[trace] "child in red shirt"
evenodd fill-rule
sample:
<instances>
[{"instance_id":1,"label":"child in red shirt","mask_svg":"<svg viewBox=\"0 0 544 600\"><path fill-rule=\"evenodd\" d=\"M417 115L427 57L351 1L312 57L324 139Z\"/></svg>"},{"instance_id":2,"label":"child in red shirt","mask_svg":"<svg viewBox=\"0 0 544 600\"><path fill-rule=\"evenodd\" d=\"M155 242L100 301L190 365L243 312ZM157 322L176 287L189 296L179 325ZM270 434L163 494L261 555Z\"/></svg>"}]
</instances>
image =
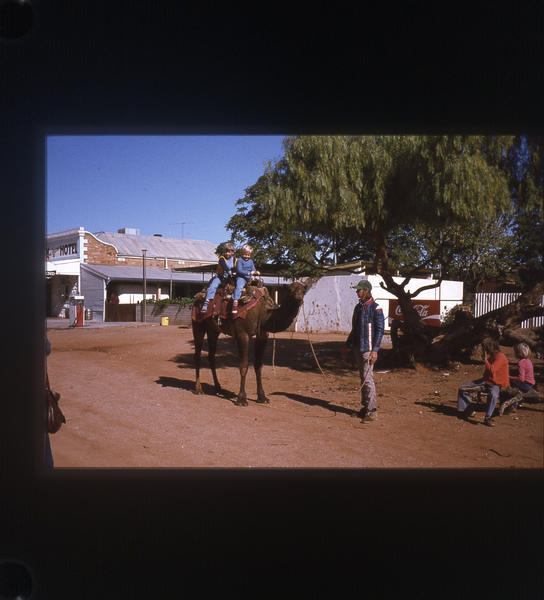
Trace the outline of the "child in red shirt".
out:
<instances>
[{"instance_id":1,"label":"child in red shirt","mask_svg":"<svg viewBox=\"0 0 544 600\"><path fill-rule=\"evenodd\" d=\"M509 369L507 357L500 350L497 340L488 338L482 342L482 356L485 366L483 378L461 385L458 390L458 398L457 409L460 417L466 418L473 415L474 411L471 404L470 390L480 386L484 384L488 395L488 400L486 414L484 423L489 426L495 426L492 416L498 400L500 389L509 386Z\"/></svg>"}]
</instances>

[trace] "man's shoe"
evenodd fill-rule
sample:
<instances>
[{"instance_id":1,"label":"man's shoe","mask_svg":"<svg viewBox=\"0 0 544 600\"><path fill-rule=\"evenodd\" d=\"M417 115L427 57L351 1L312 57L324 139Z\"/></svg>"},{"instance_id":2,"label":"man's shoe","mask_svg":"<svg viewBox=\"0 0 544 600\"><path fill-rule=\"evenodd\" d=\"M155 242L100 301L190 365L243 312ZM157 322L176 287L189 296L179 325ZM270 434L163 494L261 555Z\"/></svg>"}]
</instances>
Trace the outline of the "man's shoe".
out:
<instances>
[{"instance_id":1,"label":"man's shoe","mask_svg":"<svg viewBox=\"0 0 544 600\"><path fill-rule=\"evenodd\" d=\"M366 413L362 420L363 423L367 423L372 422L377 420L377 413L376 409Z\"/></svg>"},{"instance_id":2,"label":"man's shoe","mask_svg":"<svg viewBox=\"0 0 544 600\"><path fill-rule=\"evenodd\" d=\"M233 314L237 314L238 310L238 301L234 299L231 312Z\"/></svg>"},{"instance_id":3,"label":"man's shoe","mask_svg":"<svg viewBox=\"0 0 544 600\"><path fill-rule=\"evenodd\" d=\"M492 417L485 417L484 422L485 425L491 427L497 426L496 425L496 424Z\"/></svg>"},{"instance_id":4,"label":"man's shoe","mask_svg":"<svg viewBox=\"0 0 544 600\"><path fill-rule=\"evenodd\" d=\"M207 302L209 301L205 301L200 311L202 313L200 314L205 314L207 312L209 303Z\"/></svg>"},{"instance_id":5,"label":"man's shoe","mask_svg":"<svg viewBox=\"0 0 544 600\"><path fill-rule=\"evenodd\" d=\"M468 404L464 411L461 414L462 417L466 419L475 416L476 412L473 407L472 404Z\"/></svg>"}]
</instances>

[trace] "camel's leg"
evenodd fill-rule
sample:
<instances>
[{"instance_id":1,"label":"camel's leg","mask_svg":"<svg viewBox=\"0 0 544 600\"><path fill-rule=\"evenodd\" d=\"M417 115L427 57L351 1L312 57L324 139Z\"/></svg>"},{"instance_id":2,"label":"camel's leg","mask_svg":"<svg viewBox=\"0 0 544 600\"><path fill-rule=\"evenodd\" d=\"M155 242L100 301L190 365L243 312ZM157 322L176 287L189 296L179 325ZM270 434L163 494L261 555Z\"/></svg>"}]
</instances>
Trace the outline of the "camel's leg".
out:
<instances>
[{"instance_id":1,"label":"camel's leg","mask_svg":"<svg viewBox=\"0 0 544 600\"><path fill-rule=\"evenodd\" d=\"M269 401L265 394L262 384L262 370L264 353L268 338L268 334L265 332L262 337L257 337L255 341L255 354L254 365L257 383L257 402L265 403L269 403Z\"/></svg>"},{"instance_id":2,"label":"camel's leg","mask_svg":"<svg viewBox=\"0 0 544 600\"><path fill-rule=\"evenodd\" d=\"M210 327L207 332L208 340L208 359L214 382L216 393L218 395L222 395L222 390L217 376L216 369L216 365L215 358L216 354L217 344L219 333L214 329Z\"/></svg>"},{"instance_id":3,"label":"camel's leg","mask_svg":"<svg viewBox=\"0 0 544 600\"><path fill-rule=\"evenodd\" d=\"M238 347L239 355L240 384L240 388L235 405L242 406L247 406L247 397L245 389L245 383L248 367L249 335L244 331L238 331L236 335L236 339Z\"/></svg>"},{"instance_id":4,"label":"camel's leg","mask_svg":"<svg viewBox=\"0 0 544 600\"><path fill-rule=\"evenodd\" d=\"M200 379L200 358L205 332L205 324L193 321L192 323L193 337L195 349L194 359L195 367L195 394L202 394L202 389Z\"/></svg>"}]
</instances>

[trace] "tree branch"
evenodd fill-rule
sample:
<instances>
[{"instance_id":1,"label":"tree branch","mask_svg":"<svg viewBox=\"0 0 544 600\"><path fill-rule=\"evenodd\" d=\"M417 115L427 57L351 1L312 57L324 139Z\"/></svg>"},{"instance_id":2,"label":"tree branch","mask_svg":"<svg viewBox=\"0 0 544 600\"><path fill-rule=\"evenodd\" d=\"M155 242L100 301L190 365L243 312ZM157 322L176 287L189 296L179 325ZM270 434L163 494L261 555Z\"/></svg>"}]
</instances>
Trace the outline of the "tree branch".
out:
<instances>
[{"instance_id":1,"label":"tree branch","mask_svg":"<svg viewBox=\"0 0 544 600\"><path fill-rule=\"evenodd\" d=\"M441 276L435 283L424 286L421 287L414 292L409 294L410 298L412 298L416 296L421 292L428 289L432 289L438 287L442 283L443 279Z\"/></svg>"}]
</instances>

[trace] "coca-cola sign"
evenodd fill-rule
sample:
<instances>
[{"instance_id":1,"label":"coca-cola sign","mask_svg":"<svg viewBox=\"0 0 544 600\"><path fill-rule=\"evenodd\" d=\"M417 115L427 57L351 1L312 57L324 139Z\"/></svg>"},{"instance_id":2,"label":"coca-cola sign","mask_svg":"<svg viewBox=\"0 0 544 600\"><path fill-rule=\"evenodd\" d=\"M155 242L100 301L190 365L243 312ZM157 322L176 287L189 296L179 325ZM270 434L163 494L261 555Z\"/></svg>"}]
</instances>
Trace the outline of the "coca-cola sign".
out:
<instances>
[{"instance_id":1,"label":"coca-cola sign","mask_svg":"<svg viewBox=\"0 0 544 600\"><path fill-rule=\"evenodd\" d=\"M421 300L412 300L411 302L413 307L426 325L436 326L440 326L440 300L429 300L425 301ZM389 318L403 321L404 317L400 306L398 300L389 300Z\"/></svg>"}]
</instances>

